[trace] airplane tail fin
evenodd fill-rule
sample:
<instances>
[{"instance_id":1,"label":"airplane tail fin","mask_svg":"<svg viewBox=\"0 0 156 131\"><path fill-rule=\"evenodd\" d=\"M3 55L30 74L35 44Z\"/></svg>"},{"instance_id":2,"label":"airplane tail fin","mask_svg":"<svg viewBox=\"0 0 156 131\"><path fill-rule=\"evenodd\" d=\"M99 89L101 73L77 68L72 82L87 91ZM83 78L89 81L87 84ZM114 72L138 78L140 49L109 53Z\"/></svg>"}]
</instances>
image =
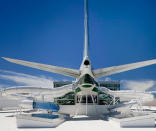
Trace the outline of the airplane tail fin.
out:
<instances>
[{"instance_id":1,"label":"airplane tail fin","mask_svg":"<svg viewBox=\"0 0 156 131\"><path fill-rule=\"evenodd\" d=\"M82 57L87 58L89 57L89 52L88 49L89 51L88 45L89 47L88 33L88 1L86 0L84 0L84 56Z\"/></svg>"},{"instance_id":2,"label":"airplane tail fin","mask_svg":"<svg viewBox=\"0 0 156 131\"><path fill-rule=\"evenodd\" d=\"M88 28L88 0L84 0L84 48L83 55L83 59L80 69L83 69L84 66L90 66L89 51L89 42L88 31L89 33Z\"/></svg>"}]
</instances>

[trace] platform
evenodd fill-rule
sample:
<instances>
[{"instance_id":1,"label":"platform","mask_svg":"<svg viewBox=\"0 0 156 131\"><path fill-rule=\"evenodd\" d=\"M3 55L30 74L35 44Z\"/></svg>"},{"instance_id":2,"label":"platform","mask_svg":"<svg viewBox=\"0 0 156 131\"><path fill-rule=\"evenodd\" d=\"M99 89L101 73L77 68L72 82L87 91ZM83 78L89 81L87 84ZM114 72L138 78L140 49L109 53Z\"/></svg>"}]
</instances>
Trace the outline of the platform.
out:
<instances>
[{"instance_id":1,"label":"platform","mask_svg":"<svg viewBox=\"0 0 156 131\"><path fill-rule=\"evenodd\" d=\"M88 115L92 116L93 114L93 116L98 115L103 115L109 113L108 108L107 110L108 106L106 105L98 105L88 104L87 106L84 104L77 104L75 105L59 105L60 108L59 113L65 114L76 115Z\"/></svg>"},{"instance_id":2,"label":"platform","mask_svg":"<svg viewBox=\"0 0 156 131\"><path fill-rule=\"evenodd\" d=\"M84 130L96 131L111 130L109 131L114 130L123 131L123 129L116 125L115 122L107 121L108 120L94 119L86 119L84 116L83 120L81 116L81 118L73 119L66 121L55 128L54 129L50 128L36 128L38 129L30 128L17 128L16 123L16 117L12 116L14 115L14 113L10 113L4 112L6 113L2 112L4 113L0 113L0 119L1 127L0 129L3 131L35 131L33 130L40 131L67 131L65 130L72 131L80 131L86 129ZM151 131L155 130L155 128L145 128L141 128L142 131L147 131L147 130L148 129L148 131ZM131 129L127 128L124 128L124 131L128 131Z\"/></svg>"},{"instance_id":3,"label":"platform","mask_svg":"<svg viewBox=\"0 0 156 131\"><path fill-rule=\"evenodd\" d=\"M52 128L56 127L65 121L64 117L59 115L45 114L18 114L17 116L16 114L16 119L17 127L20 128Z\"/></svg>"},{"instance_id":4,"label":"platform","mask_svg":"<svg viewBox=\"0 0 156 131\"><path fill-rule=\"evenodd\" d=\"M114 125L124 128L151 128L155 127L155 124L156 114L140 114L142 115L129 116L127 117L120 115L114 117L110 117L109 120L110 122L114 123Z\"/></svg>"}]
</instances>

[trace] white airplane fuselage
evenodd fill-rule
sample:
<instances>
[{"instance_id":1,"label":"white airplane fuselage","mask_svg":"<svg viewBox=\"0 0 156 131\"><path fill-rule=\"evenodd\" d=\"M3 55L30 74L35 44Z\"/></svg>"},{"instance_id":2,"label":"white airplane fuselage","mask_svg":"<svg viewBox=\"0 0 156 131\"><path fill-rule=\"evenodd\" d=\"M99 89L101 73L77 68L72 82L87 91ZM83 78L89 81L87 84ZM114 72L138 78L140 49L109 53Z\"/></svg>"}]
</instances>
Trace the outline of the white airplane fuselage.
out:
<instances>
[{"instance_id":1,"label":"white airplane fuselage","mask_svg":"<svg viewBox=\"0 0 156 131\"><path fill-rule=\"evenodd\" d=\"M98 69L92 69L91 64L89 57L89 48L88 27L88 23L87 0L84 0L84 47L83 60L80 69L75 69L67 68L51 65L44 64L33 62L26 61L22 60L3 57L2 58L10 62L37 69L50 72L59 74L71 77L76 79L76 82L74 83L75 99L76 105L60 105L60 112L65 113L71 113L71 109L73 110L72 111L77 109L77 105L82 105L82 109L80 109L83 115L85 107L85 111L87 115L88 114L87 112L91 111L98 112L102 113L107 106L103 105L98 105L98 92L102 90L101 88L96 81L96 79L107 76L127 71L147 66L154 64L156 64L156 59L139 62L128 64L116 66L114 66ZM24 87L13 88L5 90L5 93L33 93L40 92L38 93L48 94L50 93L54 98L61 97L72 91L73 91L73 85L69 84L56 89L34 88ZM113 94L115 94L115 92L113 92L105 88L103 88L103 92L110 95L118 96L130 97L137 97L137 95L132 92L128 92L131 94L129 96L127 92L118 92L116 91L116 95ZM91 115L94 112L90 112Z\"/></svg>"}]
</instances>

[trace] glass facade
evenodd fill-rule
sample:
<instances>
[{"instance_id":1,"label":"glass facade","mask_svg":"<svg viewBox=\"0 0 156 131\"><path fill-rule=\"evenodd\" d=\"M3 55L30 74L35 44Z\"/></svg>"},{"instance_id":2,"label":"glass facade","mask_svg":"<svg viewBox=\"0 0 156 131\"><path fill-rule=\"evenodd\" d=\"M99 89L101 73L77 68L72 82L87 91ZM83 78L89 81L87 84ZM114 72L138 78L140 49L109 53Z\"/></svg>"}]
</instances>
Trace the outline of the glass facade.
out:
<instances>
[{"instance_id":1,"label":"glass facade","mask_svg":"<svg viewBox=\"0 0 156 131\"><path fill-rule=\"evenodd\" d=\"M99 97L99 104L102 105L110 105L114 104L114 100L113 102L114 99L113 96L112 96L108 94L102 93L104 92L99 92L98 99ZM105 87L111 90L115 90L113 91L118 90L120 90L120 81L100 81L98 82L100 87ZM116 104L119 103L120 103L120 98L118 97L115 98Z\"/></svg>"},{"instance_id":2,"label":"glass facade","mask_svg":"<svg viewBox=\"0 0 156 131\"><path fill-rule=\"evenodd\" d=\"M56 104L61 105L74 105L75 103L75 93L73 92L71 92L62 97L55 98L54 101Z\"/></svg>"}]
</instances>

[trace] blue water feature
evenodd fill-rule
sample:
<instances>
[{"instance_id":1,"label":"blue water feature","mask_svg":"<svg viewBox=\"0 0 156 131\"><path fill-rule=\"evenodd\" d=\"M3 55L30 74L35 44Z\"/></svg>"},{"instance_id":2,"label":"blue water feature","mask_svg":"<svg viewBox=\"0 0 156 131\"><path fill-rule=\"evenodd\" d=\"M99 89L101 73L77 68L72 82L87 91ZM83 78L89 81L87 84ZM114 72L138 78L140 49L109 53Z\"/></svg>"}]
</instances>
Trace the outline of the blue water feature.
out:
<instances>
[{"instance_id":1,"label":"blue water feature","mask_svg":"<svg viewBox=\"0 0 156 131\"><path fill-rule=\"evenodd\" d=\"M34 101L33 104L33 109L39 109L46 110L54 112L58 112L59 110L59 106L57 104L50 102L44 102Z\"/></svg>"},{"instance_id":2,"label":"blue water feature","mask_svg":"<svg viewBox=\"0 0 156 131\"><path fill-rule=\"evenodd\" d=\"M156 97L156 93L153 93L154 97L155 99Z\"/></svg>"},{"instance_id":3,"label":"blue water feature","mask_svg":"<svg viewBox=\"0 0 156 131\"><path fill-rule=\"evenodd\" d=\"M32 117L36 117L50 119L55 119L59 117L58 115L50 114L32 114Z\"/></svg>"}]
</instances>

